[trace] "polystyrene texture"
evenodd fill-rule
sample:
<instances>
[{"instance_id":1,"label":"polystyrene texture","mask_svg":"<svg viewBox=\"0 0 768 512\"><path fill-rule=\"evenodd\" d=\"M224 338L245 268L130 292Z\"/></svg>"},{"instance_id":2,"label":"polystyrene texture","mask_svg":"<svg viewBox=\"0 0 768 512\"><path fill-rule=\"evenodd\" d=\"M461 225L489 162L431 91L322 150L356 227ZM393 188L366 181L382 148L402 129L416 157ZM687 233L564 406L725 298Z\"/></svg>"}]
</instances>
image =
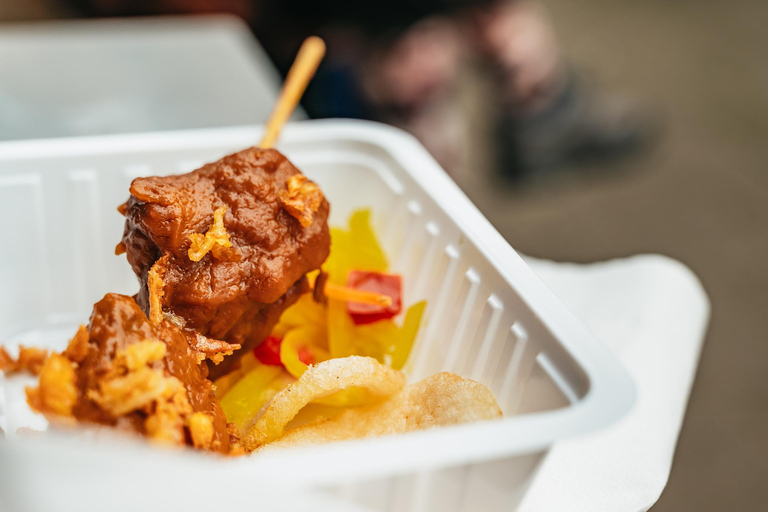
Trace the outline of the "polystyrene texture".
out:
<instances>
[{"instance_id":1,"label":"polystyrene texture","mask_svg":"<svg viewBox=\"0 0 768 512\"><path fill-rule=\"evenodd\" d=\"M23 404L23 378L0 379L0 424L9 438L0 442L0 503L20 511L78 510L176 510L249 506L263 510L303 509L309 502L314 510L440 511L515 510L547 449L553 442L606 425L627 412L634 398L633 384L622 368L565 308L414 139L393 128L356 121L312 121L288 126L278 147L323 189L332 204L331 223L342 226L353 209L369 207L394 269L404 275L406 305L427 298L426 317L406 369L410 382L439 371L451 371L489 385L504 410L505 419L368 440L347 442L226 459L186 450L165 450L123 437L52 431L40 436L16 435L17 428L43 425ZM257 141L262 129L254 127L0 144L0 284L0 340L11 346L20 342L63 348L79 323L86 323L92 304L108 292L136 293L137 282L124 258L112 254L122 232L122 219L114 208L125 200L132 177L185 172Z\"/></svg>"}]
</instances>

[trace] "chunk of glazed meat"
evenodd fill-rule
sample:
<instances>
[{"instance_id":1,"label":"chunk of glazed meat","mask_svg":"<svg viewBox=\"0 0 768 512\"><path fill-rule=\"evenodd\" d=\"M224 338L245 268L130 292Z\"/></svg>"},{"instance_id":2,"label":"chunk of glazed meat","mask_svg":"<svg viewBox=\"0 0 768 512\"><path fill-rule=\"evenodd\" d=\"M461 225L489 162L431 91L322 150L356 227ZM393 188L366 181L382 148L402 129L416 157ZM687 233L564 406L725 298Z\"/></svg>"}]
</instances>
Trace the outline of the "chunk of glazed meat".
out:
<instances>
[{"instance_id":1,"label":"chunk of glazed meat","mask_svg":"<svg viewBox=\"0 0 768 512\"><path fill-rule=\"evenodd\" d=\"M330 206L315 185L305 180L299 170L275 149L248 148L184 175L138 178L132 182L129 201L119 209L127 218L121 245L142 286L136 300L149 315L148 271L164 255L162 309L183 319L187 327L209 337L243 345L242 352L251 349L266 337L282 311L307 289L304 274L320 267L329 253L330 237L327 221Z\"/></svg>"},{"instance_id":2,"label":"chunk of glazed meat","mask_svg":"<svg viewBox=\"0 0 768 512\"><path fill-rule=\"evenodd\" d=\"M75 363L77 397L71 414L78 420L122 427L170 444L195 444L198 448L227 453L229 442L225 415L213 392L212 384L207 378L207 367L202 361L204 356L195 349L195 333L183 330L166 320L154 326L131 297L117 294L109 294L95 304L87 331L81 328L64 355ZM204 436L196 436L196 429L208 431ZM201 423L205 426L201 429L196 426Z\"/></svg>"}]
</instances>

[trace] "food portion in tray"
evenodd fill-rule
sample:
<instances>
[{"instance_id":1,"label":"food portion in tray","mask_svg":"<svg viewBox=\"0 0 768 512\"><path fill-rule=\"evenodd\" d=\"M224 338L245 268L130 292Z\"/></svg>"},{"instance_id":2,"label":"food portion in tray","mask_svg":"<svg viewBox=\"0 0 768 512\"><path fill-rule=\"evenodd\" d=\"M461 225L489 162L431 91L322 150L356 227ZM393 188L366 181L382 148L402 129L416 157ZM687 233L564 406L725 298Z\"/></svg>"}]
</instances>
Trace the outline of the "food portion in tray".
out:
<instances>
[{"instance_id":1,"label":"food portion in tray","mask_svg":"<svg viewBox=\"0 0 768 512\"><path fill-rule=\"evenodd\" d=\"M142 285L136 299L142 309L153 321L165 315L173 315L178 323L204 336L230 343L238 355L250 351L268 335L282 312L309 289L305 274L318 269L329 254L330 236L327 221L330 206L318 186L310 181L276 149L249 148L183 175L134 179L130 188L130 199L119 208L126 218L124 234L116 252L124 253ZM211 372L219 376L230 369L236 358L229 358Z\"/></svg>"},{"instance_id":2,"label":"food portion in tray","mask_svg":"<svg viewBox=\"0 0 768 512\"><path fill-rule=\"evenodd\" d=\"M149 438L172 444L191 444L196 447L226 453L229 449L229 437L225 415L213 391L214 387L201 360L209 355L199 350L195 332L178 327L167 319L153 325L132 297L110 293L95 305L87 328L82 325L62 354L53 353L43 365L38 386L27 390L28 402L33 409L60 423L82 422L113 426L145 435Z\"/></svg>"},{"instance_id":3,"label":"food portion in tray","mask_svg":"<svg viewBox=\"0 0 768 512\"><path fill-rule=\"evenodd\" d=\"M26 389L30 408L45 415L53 427L105 426L141 435L160 443L234 455L267 449L381 435L501 417L501 410L486 386L445 372L408 386L402 372L420 328L426 302L404 303L402 276L390 273L385 252L379 244L367 210L354 211L346 227L328 228L329 204L318 185L309 180L278 151L270 148L291 111L280 101L260 147L249 148L181 176L137 178L131 183L129 200L118 209L126 219L124 233L115 253L125 254L139 281L139 292L133 297L109 293L95 305L88 326L81 326L62 353L23 347L15 359L0 346L0 368L7 374L26 370L40 376L38 385ZM322 53L313 39L296 60L299 72L291 71L282 96L295 104L304 87L296 87L298 73L304 85Z\"/></svg>"}]
</instances>

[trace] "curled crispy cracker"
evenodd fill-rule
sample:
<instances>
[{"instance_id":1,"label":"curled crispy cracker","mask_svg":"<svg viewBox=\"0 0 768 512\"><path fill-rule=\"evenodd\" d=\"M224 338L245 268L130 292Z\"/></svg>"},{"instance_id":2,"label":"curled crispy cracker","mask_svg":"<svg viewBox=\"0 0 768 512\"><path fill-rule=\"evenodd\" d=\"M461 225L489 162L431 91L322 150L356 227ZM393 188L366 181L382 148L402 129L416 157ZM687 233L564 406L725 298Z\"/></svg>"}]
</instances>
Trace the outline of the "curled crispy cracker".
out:
<instances>
[{"instance_id":1,"label":"curled crispy cracker","mask_svg":"<svg viewBox=\"0 0 768 512\"><path fill-rule=\"evenodd\" d=\"M484 385L472 380L463 378L453 373L442 372L424 379L406 388L403 399L403 406L406 418L406 431L417 430L497 418L502 417L502 412L492 392Z\"/></svg>"},{"instance_id":2,"label":"curled crispy cracker","mask_svg":"<svg viewBox=\"0 0 768 512\"><path fill-rule=\"evenodd\" d=\"M364 438L381 435L396 434L448 425L500 418L502 413L491 391L480 383L449 373L439 373L407 387L396 395L379 403L347 410L332 419L317 422L288 430L284 436L262 447L266 449L293 447L325 442Z\"/></svg>"},{"instance_id":3,"label":"curled crispy cracker","mask_svg":"<svg viewBox=\"0 0 768 512\"><path fill-rule=\"evenodd\" d=\"M231 355L236 350L241 348L241 344L233 344L220 340L211 339L196 332L194 339L194 344L193 348L203 355L203 358L211 360L214 364L218 364L222 362L225 356Z\"/></svg>"},{"instance_id":4,"label":"curled crispy cracker","mask_svg":"<svg viewBox=\"0 0 768 512\"><path fill-rule=\"evenodd\" d=\"M303 227L309 227L313 221L313 215L319 208L323 200L323 195L321 190L314 182L307 180L306 176L300 174L296 174L287 179L286 184L286 190L279 191L279 198L285 209L289 214L298 220Z\"/></svg>"},{"instance_id":5,"label":"curled crispy cracker","mask_svg":"<svg viewBox=\"0 0 768 512\"><path fill-rule=\"evenodd\" d=\"M194 233L188 236L191 243L188 253L189 259L196 262L202 260L208 252L211 252L216 259L228 261L237 259L238 252L232 246L229 235L224 225L223 219L227 209L225 205L214 210L213 221L208 231L204 234Z\"/></svg>"},{"instance_id":6,"label":"curled crispy cracker","mask_svg":"<svg viewBox=\"0 0 768 512\"><path fill-rule=\"evenodd\" d=\"M381 364L372 358L356 356L327 360L311 367L296 381L277 394L264 408L243 437L242 444L246 450L253 450L282 436L285 427L302 408L312 401L352 387L364 388L371 396L383 398L399 392L404 386L405 376L400 372Z\"/></svg>"},{"instance_id":7,"label":"curled crispy cracker","mask_svg":"<svg viewBox=\"0 0 768 512\"><path fill-rule=\"evenodd\" d=\"M5 348L0 346L0 370L7 375L23 372L28 372L34 375L40 375L49 353L48 350L20 345L19 348L19 356L15 359L9 355Z\"/></svg>"}]
</instances>

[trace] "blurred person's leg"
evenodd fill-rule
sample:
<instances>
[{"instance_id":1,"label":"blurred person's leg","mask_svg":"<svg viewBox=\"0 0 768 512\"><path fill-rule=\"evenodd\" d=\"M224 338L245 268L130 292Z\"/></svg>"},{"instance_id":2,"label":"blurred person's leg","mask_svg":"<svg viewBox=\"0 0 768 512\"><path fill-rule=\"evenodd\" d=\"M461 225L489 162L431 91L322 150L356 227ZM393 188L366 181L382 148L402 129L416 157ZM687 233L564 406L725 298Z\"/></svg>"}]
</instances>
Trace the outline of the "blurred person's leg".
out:
<instances>
[{"instance_id":1,"label":"blurred person's leg","mask_svg":"<svg viewBox=\"0 0 768 512\"><path fill-rule=\"evenodd\" d=\"M456 99L456 87L463 51L462 31L454 22L444 18L431 18L416 24L395 39L378 41L372 49L368 58L361 68L361 84L364 95L370 103L372 118L404 129L418 138L447 171L455 176L466 169L467 141L468 137L466 120Z\"/></svg>"},{"instance_id":2,"label":"blurred person's leg","mask_svg":"<svg viewBox=\"0 0 768 512\"><path fill-rule=\"evenodd\" d=\"M524 0L501 1L492 7L478 12L476 30L479 45L491 63L498 87L500 113L497 126L499 160L502 171L513 177L586 157L600 157L622 155L638 147L649 137L649 124L639 105L627 98L603 93L586 86L575 71L564 62L551 24L544 10L539 4Z\"/></svg>"},{"instance_id":3,"label":"blurred person's leg","mask_svg":"<svg viewBox=\"0 0 768 512\"><path fill-rule=\"evenodd\" d=\"M496 124L499 170L513 177L589 157L603 157L627 154L648 139L650 124L637 103L620 95L608 94L585 85L577 73L565 63L550 21L540 5L524 0L459 2L449 14L429 16L391 34L362 39L357 60L330 87L321 87L324 96L310 103L334 107L320 115L332 117L346 116L371 118L397 126L415 135L454 178L468 171L468 121L457 100L457 89L462 59L471 45L479 48L491 64L492 74L498 90L494 112L499 118L487 120ZM476 38L467 37L466 20L475 18ZM320 85L325 79L321 72L317 78ZM328 67L333 67L332 51Z\"/></svg>"},{"instance_id":4,"label":"blurred person's leg","mask_svg":"<svg viewBox=\"0 0 768 512\"><path fill-rule=\"evenodd\" d=\"M281 72L286 72L303 38L313 34L325 38L328 48L326 58L309 87L302 103L311 117L339 117L371 119L395 125L415 135L449 172L463 169L466 150L465 119L453 98L460 53L459 32L448 18L457 9L476 2L486 5L488 0L390 0L386 2L358 2L351 0L320 2L303 0L68 0L77 4L85 15L112 16L230 12L246 20Z\"/></svg>"},{"instance_id":5,"label":"blurred person's leg","mask_svg":"<svg viewBox=\"0 0 768 512\"><path fill-rule=\"evenodd\" d=\"M501 168L510 174L556 165L585 154L604 155L622 153L636 146L644 137L643 125L633 105L623 99L596 94L582 84L563 62L551 25L541 7L526 0L390 0L386 3L339 0L319 3L308 0L70 0L83 6L83 12L92 15L119 15L225 12L236 14L246 19L282 73L286 72L303 38L314 33L325 38L328 44L327 56L310 85L303 103L311 117L347 117L373 119L398 126L414 134L454 177L467 169L468 122L456 95L462 58L471 45L480 48L492 65L498 88L496 111L501 113L497 126ZM468 37L468 21L474 19L475 38Z\"/></svg>"}]
</instances>

